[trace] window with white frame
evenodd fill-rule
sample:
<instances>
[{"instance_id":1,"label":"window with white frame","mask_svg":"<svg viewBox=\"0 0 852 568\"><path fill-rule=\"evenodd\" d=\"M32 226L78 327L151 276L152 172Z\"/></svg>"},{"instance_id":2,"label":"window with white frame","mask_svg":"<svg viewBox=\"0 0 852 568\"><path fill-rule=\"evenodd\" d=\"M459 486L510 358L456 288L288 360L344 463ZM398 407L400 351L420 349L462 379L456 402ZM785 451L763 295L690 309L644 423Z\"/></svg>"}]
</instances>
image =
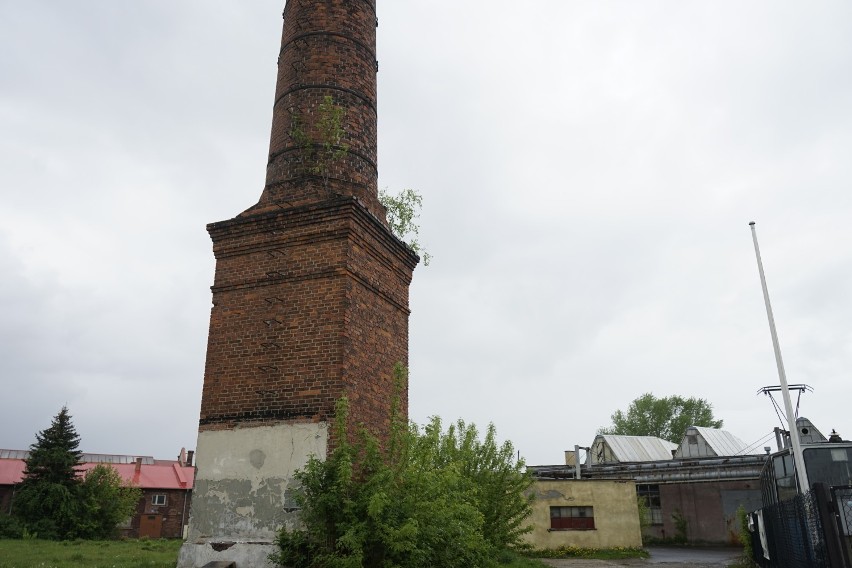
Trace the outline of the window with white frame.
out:
<instances>
[{"instance_id":1,"label":"window with white frame","mask_svg":"<svg viewBox=\"0 0 852 568\"><path fill-rule=\"evenodd\" d=\"M151 504L155 506L165 506L167 502L166 494L156 494L152 496Z\"/></svg>"}]
</instances>

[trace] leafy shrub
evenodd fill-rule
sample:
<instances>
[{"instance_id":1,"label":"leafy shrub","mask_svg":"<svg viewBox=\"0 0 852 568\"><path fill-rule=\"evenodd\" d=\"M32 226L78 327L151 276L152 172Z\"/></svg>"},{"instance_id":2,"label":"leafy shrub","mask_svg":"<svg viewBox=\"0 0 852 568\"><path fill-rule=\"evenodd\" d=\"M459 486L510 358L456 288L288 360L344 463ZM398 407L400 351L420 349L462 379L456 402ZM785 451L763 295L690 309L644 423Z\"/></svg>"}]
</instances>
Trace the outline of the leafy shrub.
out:
<instances>
[{"instance_id":1,"label":"leafy shrub","mask_svg":"<svg viewBox=\"0 0 852 568\"><path fill-rule=\"evenodd\" d=\"M754 551L753 550L752 536L749 527L748 514L743 505L740 505L736 511L739 527L739 540L743 547L743 562L749 566L753 566Z\"/></svg>"},{"instance_id":2,"label":"leafy shrub","mask_svg":"<svg viewBox=\"0 0 852 568\"><path fill-rule=\"evenodd\" d=\"M0 539L18 539L22 538L23 532L23 526L16 518L4 513L0 513Z\"/></svg>"},{"instance_id":3,"label":"leafy shrub","mask_svg":"<svg viewBox=\"0 0 852 568\"><path fill-rule=\"evenodd\" d=\"M509 442L497 445L495 428L491 425L482 441L475 427L460 421L443 431L440 419L434 418L422 430L401 420L397 395L391 407L391 436L384 451L375 437L362 429L350 440L346 431L349 404L345 398L337 402L335 436L337 445L325 461L314 457L294 477L302 485L296 499L301 508L301 526L284 529L278 538L279 553L273 556L274 562L295 568L419 567L470 568L494 565L501 550L521 546L521 536L530 529L523 524L530 511L530 497L523 495L532 482ZM396 367L397 393L405 380L404 369Z\"/></svg>"},{"instance_id":4,"label":"leafy shrub","mask_svg":"<svg viewBox=\"0 0 852 568\"><path fill-rule=\"evenodd\" d=\"M142 494L139 488L125 485L122 478L114 468L105 464L99 464L87 472L80 487L81 512L77 531L79 537L91 539L106 539L116 537L118 532L117 525L132 515Z\"/></svg>"}]
</instances>

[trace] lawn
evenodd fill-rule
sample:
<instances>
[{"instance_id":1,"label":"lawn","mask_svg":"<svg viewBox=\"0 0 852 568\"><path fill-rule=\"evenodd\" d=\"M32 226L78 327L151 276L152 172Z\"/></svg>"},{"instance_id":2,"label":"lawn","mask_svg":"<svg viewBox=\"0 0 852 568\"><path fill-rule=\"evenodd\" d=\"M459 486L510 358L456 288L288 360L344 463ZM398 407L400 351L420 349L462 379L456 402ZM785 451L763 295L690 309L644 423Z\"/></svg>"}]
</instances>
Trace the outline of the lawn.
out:
<instances>
[{"instance_id":1,"label":"lawn","mask_svg":"<svg viewBox=\"0 0 852 568\"><path fill-rule=\"evenodd\" d=\"M175 568L178 553L182 540L143 540L105 541L48 541L29 539L25 540L0 540L0 568Z\"/></svg>"},{"instance_id":2,"label":"lawn","mask_svg":"<svg viewBox=\"0 0 852 568\"><path fill-rule=\"evenodd\" d=\"M28 539L24 540L0 540L0 568L175 568L181 541L177 540L70 541L60 542ZM540 552L541 556L556 557L603 558L607 559L648 556L640 549L614 549L602 551L569 548L556 551ZM505 552L498 558L501 568L547 568L540 560Z\"/></svg>"},{"instance_id":3,"label":"lawn","mask_svg":"<svg viewBox=\"0 0 852 568\"><path fill-rule=\"evenodd\" d=\"M649 554L646 550L639 548L620 547L605 549L582 548L573 546L565 546L554 549L532 551L529 555L539 558L574 558L587 559L610 560L634 558L648 558Z\"/></svg>"}]
</instances>

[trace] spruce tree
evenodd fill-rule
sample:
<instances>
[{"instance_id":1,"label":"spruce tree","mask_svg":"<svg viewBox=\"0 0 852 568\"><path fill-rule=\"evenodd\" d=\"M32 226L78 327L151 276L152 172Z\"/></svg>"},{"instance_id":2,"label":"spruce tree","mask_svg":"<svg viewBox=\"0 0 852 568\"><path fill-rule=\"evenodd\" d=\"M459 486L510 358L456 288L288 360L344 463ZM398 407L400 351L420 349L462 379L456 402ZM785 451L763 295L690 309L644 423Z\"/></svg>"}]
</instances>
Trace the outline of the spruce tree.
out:
<instances>
[{"instance_id":1,"label":"spruce tree","mask_svg":"<svg viewBox=\"0 0 852 568\"><path fill-rule=\"evenodd\" d=\"M29 531L43 538L74 538L80 511L80 480L77 467L81 465L82 452L78 450L80 439L72 423L66 406L54 417L50 427L36 434L36 442L31 445L24 473L24 479L16 491L13 509L15 515L21 519Z\"/></svg>"}]
</instances>

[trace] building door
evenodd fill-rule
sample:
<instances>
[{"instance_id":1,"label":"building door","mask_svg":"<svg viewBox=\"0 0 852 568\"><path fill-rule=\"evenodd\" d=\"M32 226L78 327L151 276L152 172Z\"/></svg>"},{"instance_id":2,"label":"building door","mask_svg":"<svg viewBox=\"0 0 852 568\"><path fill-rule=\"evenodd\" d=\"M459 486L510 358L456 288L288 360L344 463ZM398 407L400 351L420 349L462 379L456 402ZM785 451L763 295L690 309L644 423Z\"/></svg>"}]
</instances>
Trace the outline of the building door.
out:
<instances>
[{"instance_id":1,"label":"building door","mask_svg":"<svg viewBox=\"0 0 852 568\"><path fill-rule=\"evenodd\" d=\"M143 514L140 519L139 537L161 538L162 528L162 515L152 514Z\"/></svg>"}]
</instances>

